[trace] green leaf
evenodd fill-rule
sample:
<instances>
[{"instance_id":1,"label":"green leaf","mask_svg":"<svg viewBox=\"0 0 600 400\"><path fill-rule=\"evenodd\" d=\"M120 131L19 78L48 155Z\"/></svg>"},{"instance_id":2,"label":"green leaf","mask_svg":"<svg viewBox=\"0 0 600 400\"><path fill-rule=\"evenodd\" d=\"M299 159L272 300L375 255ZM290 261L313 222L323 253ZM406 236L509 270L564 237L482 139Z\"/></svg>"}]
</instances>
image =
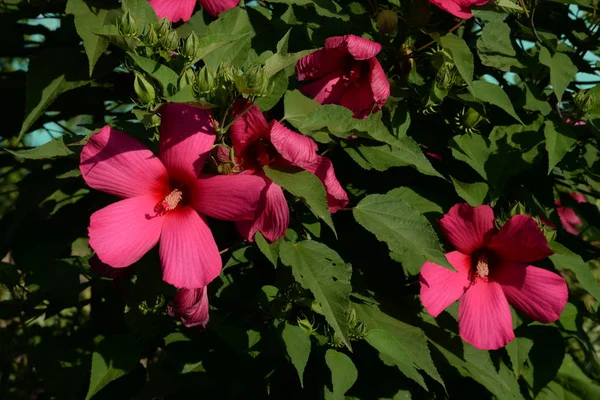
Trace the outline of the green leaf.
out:
<instances>
[{"instance_id":1,"label":"green leaf","mask_svg":"<svg viewBox=\"0 0 600 400\"><path fill-rule=\"evenodd\" d=\"M562 245L556 242L550 242L550 248L556 253L549 257L555 267L559 270L569 270L573 272L580 285L597 300L600 301L600 288L588 264L578 255Z\"/></svg>"},{"instance_id":2,"label":"green leaf","mask_svg":"<svg viewBox=\"0 0 600 400\"><path fill-rule=\"evenodd\" d=\"M428 220L414 207L409 204L396 192L391 191L384 195L376 194L365 197L353 210L354 216L358 223L377 236L378 240L386 242L390 250L402 252L405 248L422 255L428 260L449 269L453 270L446 258L436 235Z\"/></svg>"},{"instance_id":3,"label":"green leaf","mask_svg":"<svg viewBox=\"0 0 600 400\"><path fill-rule=\"evenodd\" d=\"M44 159L67 156L73 154L73 153L64 143L63 137L59 137L41 146L24 150L15 150L3 149L17 157L27 159Z\"/></svg>"},{"instance_id":4,"label":"green leaf","mask_svg":"<svg viewBox=\"0 0 600 400\"><path fill-rule=\"evenodd\" d=\"M255 235L255 240L257 245L259 249L263 254L276 268L277 265L278 255L276 251L271 247L265 238L262 233L257 231Z\"/></svg>"},{"instance_id":5,"label":"green leaf","mask_svg":"<svg viewBox=\"0 0 600 400\"><path fill-rule=\"evenodd\" d=\"M131 14L140 27L141 28L146 26L152 23L157 22L158 19L154 10L147 0L122 0L122 7L124 11L129 10Z\"/></svg>"},{"instance_id":6,"label":"green leaf","mask_svg":"<svg viewBox=\"0 0 600 400\"><path fill-rule=\"evenodd\" d=\"M492 153L492 151L483 136L474 133L454 136L449 144L453 155L456 159L466 162L468 164L485 179L487 180L487 175L485 165Z\"/></svg>"},{"instance_id":7,"label":"green leaf","mask_svg":"<svg viewBox=\"0 0 600 400\"><path fill-rule=\"evenodd\" d=\"M552 170L563 158L567 153L574 149L577 141L575 136L570 126L566 124L562 124L557 125L550 120L545 120L544 133L546 140L546 149L548 153L548 159L549 163L548 170L548 174L550 174Z\"/></svg>"},{"instance_id":8,"label":"green leaf","mask_svg":"<svg viewBox=\"0 0 600 400\"><path fill-rule=\"evenodd\" d=\"M280 246L280 256L282 263L290 267L296 280L305 288L310 290L320 304L327 321L340 336L347 347L351 348L348 337L347 314L349 310L349 297L352 289L350 284L351 268L340 257L336 252L321 243L307 240L292 244L283 241Z\"/></svg>"},{"instance_id":9,"label":"green leaf","mask_svg":"<svg viewBox=\"0 0 600 400\"><path fill-rule=\"evenodd\" d=\"M314 7L318 15L325 17L340 19L346 22L349 18L348 16L342 13L342 9L335 1L309 0L269 0L269 3L280 3L299 6L310 6Z\"/></svg>"},{"instance_id":10,"label":"green leaf","mask_svg":"<svg viewBox=\"0 0 600 400\"><path fill-rule=\"evenodd\" d=\"M33 124L59 95L70 90L89 84L88 65L87 58L75 48L65 48L63 49L49 49L41 51L30 60L26 83L26 93L25 118L20 131L19 139L26 133Z\"/></svg>"},{"instance_id":11,"label":"green leaf","mask_svg":"<svg viewBox=\"0 0 600 400\"><path fill-rule=\"evenodd\" d=\"M327 203L325 189L321 181L313 174L304 170L287 170L272 168L265 166L264 171L268 178L294 195L302 199L317 218L322 219L332 230L337 235Z\"/></svg>"},{"instance_id":12,"label":"green leaf","mask_svg":"<svg viewBox=\"0 0 600 400\"><path fill-rule=\"evenodd\" d=\"M344 354L335 350L329 349L325 355L326 364L327 364L331 372L331 377L333 389L333 393L326 390L325 397L326 400L345 400L345 393L353 386L356 381L358 376L358 372L354 364L350 358Z\"/></svg>"},{"instance_id":13,"label":"green leaf","mask_svg":"<svg viewBox=\"0 0 600 400\"><path fill-rule=\"evenodd\" d=\"M311 347L311 343L310 339L303 330L303 329L297 326L286 323L285 324L282 335L287 351L292 363L297 370L301 385L303 388L303 374L310 355Z\"/></svg>"},{"instance_id":14,"label":"green leaf","mask_svg":"<svg viewBox=\"0 0 600 400\"><path fill-rule=\"evenodd\" d=\"M441 206L434 202L424 197L416 192L412 189L407 187L401 187L394 189L388 193L398 197L417 209L421 213L434 213L443 214L443 210Z\"/></svg>"},{"instance_id":15,"label":"green leaf","mask_svg":"<svg viewBox=\"0 0 600 400\"><path fill-rule=\"evenodd\" d=\"M294 53L278 53L274 54L266 60L265 67L264 69L269 78L273 76L280 71L284 70L288 67L296 64L298 60L312 53L316 50L306 50Z\"/></svg>"},{"instance_id":16,"label":"green leaf","mask_svg":"<svg viewBox=\"0 0 600 400\"><path fill-rule=\"evenodd\" d=\"M164 65L150 59L138 55L132 52L128 52L128 54L139 67L145 72L151 75L155 79L157 80L161 87L165 96L171 94L177 87L178 76L176 72Z\"/></svg>"},{"instance_id":17,"label":"green leaf","mask_svg":"<svg viewBox=\"0 0 600 400\"><path fill-rule=\"evenodd\" d=\"M97 350L93 353L91 370L90 385L86 396L86 400L90 399L109 383L124 375L131 370L138 364L141 357L142 349L130 336L116 336L104 339L98 346Z\"/></svg>"},{"instance_id":18,"label":"green leaf","mask_svg":"<svg viewBox=\"0 0 600 400\"><path fill-rule=\"evenodd\" d=\"M540 50L539 57L539 62L550 68L550 80L558 100L560 102L565 91L569 84L575 77L578 70L569 57L565 54L557 52L552 57L547 48L542 46Z\"/></svg>"},{"instance_id":19,"label":"green leaf","mask_svg":"<svg viewBox=\"0 0 600 400\"><path fill-rule=\"evenodd\" d=\"M506 72L526 67L516 58L517 53L514 48L510 37L511 31L509 25L501 20L495 20L486 22L481 35L477 42L477 47L479 55L483 64L487 66L499 69ZM508 14L503 14L505 18Z\"/></svg>"},{"instance_id":20,"label":"green leaf","mask_svg":"<svg viewBox=\"0 0 600 400\"><path fill-rule=\"evenodd\" d=\"M483 182L469 183L463 183L452 177L451 178L453 183L456 191L458 195L474 207L480 206L483 202L488 192L489 188L487 184Z\"/></svg>"},{"instance_id":21,"label":"green leaf","mask_svg":"<svg viewBox=\"0 0 600 400\"><path fill-rule=\"evenodd\" d=\"M197 57L191 61L191 64L194 64L200 60L204 59L206 57L210 54L217 51L230 44L241 40L251 35L250 32L244 32L240 34L226 34L218 33L206 36L199 40L199 47Z\"/></svg>"},{"instance_id":22,"label":"green leaf","mask_svg":"<svg viewBox=\"0 0 600 400\"><path fill-rule=\"evenodd\" d=\"M423 378L419 373L408 356L406 348L387 331L380 329L374 329L369 331L365 339L369 344L381 353L384 363L388 360L398 367L401 372L409 378L413 380L426 390L427 390L427 386Z\"/></svg>"},{"instance_id":23,"label":"green leaf","mask_svg":"<svg viewBox=\"0 0 600 400\"><path fill-rule=\"evenodd\" d=\"M521 374L524 364L533 345L533 341L529 338L525 337L517 337L506 345L506 349L509 355L515 376L518 378Z\"/></svg>"},{"instance_id":24,"label":"green leaf","mask_svg":"<svg viewBox=\"0 0 600 400\"><path fill-rule=\"evenodd\" d=\"M451 56L457 69L462 77L469 86L473 85L474 65L474 60L472 52L466 42L461 38L453 34L449 33L443 36L436 33L431 34L431 36L435 41L439 43L442 48L448 52Z\"/></svg>"},{"instance_id":25,"label":"green leaf","mask_svg":"<svg viewBox=\"0 0 600 400\"><path fill-rule=\"evenodd\" d=\"M297 128L301 127L307 116L319 106L318 102L304 95L298 90L294 90L292 91L287 91L284 98L284 119L290 123Z\"/></svg>"},{"instance_id":26,"label":"green leaf","mask_svg":"<svg viewBox=\"0 0 600 400\"><path fill-rule=\"evenodd\" d=\"M240 67L248 61L251 48L251 40L256 34L248 16L248 12L240 7L236 7L220 15L218 19L212 22L208 27L206 35L218 34L235 35L246 35L240 39L221 47L204 57L204 62L210 67L212 71L216 71L221 63L229 64L235 67Z\"/></svg>"},{"instance_id":27,"label":"green leaf","mask_svg":"<svg viewBox=\"0 0 600 400\"><path fill-rule=\"evenodd\" d=\"M472 89L471 91L474 97L485 102L492 104L499 107L505 111L523 125L523 123L514 110L511 100L501 87L493 83L485 81L474 81L472 84Z\"/></svg>"},{"instance_id":28,"label":"green leaf","mask_svg":"<svg viewBox=\"0 0 600 400\"><path fill-rule=\"evenodd\" d=\"M436 368L431 357L426 336L422 330L398 320L384 313L375 306L371 305L353 303L352 306L356 311L357 317L364 322L369 331L377 329L386 331L399 343L406 352L411 362L417 367L445 387L443 381Z\"/></svg>"},{"instance_id":29,"label":"green leaf","mask_svg":"<svg viewBox=\"0 0 600 400\"><path fill-rule=\"evenodd\" d=\"M89 62L89 75L91 76L97 61L107 48L109 44L108 40L93 33L93 29L101 28L103 26L112 24L116 21L118 13L116 10L105 9L94 7L84 0L69 0L66 7L66 13L74 15L75 27L79 36L81 37Z\"/></svg>"},{"instance_id":30,"label":"green leaf","mask_svg":"<svg viewBox=\"0 0 600 400\"><path fill-rule=\"evenodd\" d=\"M255 103L257 105L264 111L270 110L272 108L279 102L280 98L284 95L287 90L289 81L286 71L280 71L271 78L271 85L269 93L264 97L259 98Z\"/></svg>"}]
</instances>

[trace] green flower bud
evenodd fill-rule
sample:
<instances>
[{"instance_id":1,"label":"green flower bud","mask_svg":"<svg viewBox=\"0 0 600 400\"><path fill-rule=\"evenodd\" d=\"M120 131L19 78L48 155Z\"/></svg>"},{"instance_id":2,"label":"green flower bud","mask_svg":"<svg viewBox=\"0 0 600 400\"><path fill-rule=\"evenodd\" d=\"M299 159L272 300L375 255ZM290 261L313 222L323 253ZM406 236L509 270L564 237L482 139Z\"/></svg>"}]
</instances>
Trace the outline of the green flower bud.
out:
<instances>
[{"instance_id":1,"label":"green flower bud","mask_svg":"<svg viewBox=\"0 0 600 400\"><path fill-rule=\"evenodd\" d=\"M470 108L463 108L460 113L456 117L457 125L462 129L468 133L477 132L477 126L486 119L474 109L469 107Z\"/></svg>"},{"instance_id":2,"label":"green flower bud","mask_svg":"<svg viewBox=\"0 0 600 400\"><path fill-rule=\"evenodd\" d=\"M252 92L258 96L262 96L266 95L269 87L269 78L267 75L267 73L263 67L259 65L255 65L247 69L249 70L245 73L246 81L248 87Z\"/></svg>"},{"instance_id":3,"label":"green flower bud","mask_svg":"<svg viewBox=\"0 0 600 400\"><path fill-rule=\"evenodd\" d=\"M315 330L311 322L309 321L305 318L306 319L298 319L298 324L301 329L305 332L307 336L311 336L314 332Z\"/></svg>"},{"instance_id":4,"label":"green flower bud","mask_svg":"<svg viewBox=\"0 0 600 400\"><path fill-rule=\"evenodd\" d=\"M440 68L436 76L436 84L440 89L447 90L451 88L454 84L455 76L454 70L454 65L449 63L444 63Z\"/></svg>"},{"instance_id":5,"label":"green flower bud","mask_svg":"<svg viewBox=\"0 0 600 400\"><path fill-rule=\"evenodd\" d=\"M156 97L155 89L151 83L147 81L143 75L136 73L134 83L134 89L136 94L143 105L148 105L153 103Z\"/></svg>"},{"instance_id":6,"label":"green flower bud","mask_svg":"<svg viewBox=\"0 0 600 400\"><path fill-rule=\"evenodd\" d=\"M124 36L137 36L139 32L136 21L128 9L122 16L119 25L119 32Z\"/></svg>"},{"instance_id":7,"label":"green flower bud","mask_svg":"<svg viewBox=\"0 0 600 400\"><path fill-rule=\"evenodd\" d=\"M236 78L239 74L237 72L232 66L225 64L221 64L217 72L217 79L221 82L226 85L235 84Z\"/></svg>"},{"instance_id":8,"label":"green flower bud","mask_svg":"<svg viewBox=\"0 0 600 400\"><path fill-rule=\"evenodd\" d=\"M517 202L510 210L509 214L511 218L512 217L516 215L526 214L526 209L525 205L520 202Z\"/></svg>"},{"instance_id":9,"label":"green flower bud","mask_svg":"<svg viewBox=\"0 0 600 400\"><path fill-rule=\"evenodd\" d=\"M179 79L178 84L178 86L180 90L188 86L193 86L195 83L195 79L196 77L194 71L191 69L187 69L184 73Z\"/></svg>"},{"instance_id":10,"label":"green flower bud","mask_svg":"<svg viewBox=\"0 0 600 400\"><path fill-rule=\"evenodd\" d=\"M177 50L179 47L180 43L180 39L176 31L170 31L168 34L160 38L160 42L159 42L162 47L167 50Z\"/></svg>"},{"instance_id":11,"label":"green flower bud","mask_svg":"<svg viewBox=\"0 0 600 400\"><path fill-rule=\"evenodd\" d=\"M588 113L594 108L595 104L595 100L594 96L585 91L578 91L573 95L573 99L577 107L584 113Z\"/></svg>"},{"instance_id":12,"label":"green flower bud","mask_svg":"<svg viewBox=\"0 0 600 400\"><path fill-rule=\"evenodd\" d=\"M144 40L145 44L149 45L150 46L155 46L158 42L159 40L158 35L155 30L151 27L146 34Z\"/></svg>"},{"instance_id":13,"label":"green flower bud","mask_svg":"<svg viewBox=\"0 0 600 400\"><path fill-rule=\"evenodd\" d=\"M165 18L164 18L159 21L155 27L155 31L156 31L158 37L161 38L165 37L170 32L171 28L171 23Z\"/></svg>"},{"instance_id":14,"label":"green flower bud","mask_svg":"<svg viewBox=\"0 0 600 400\"><path fill-rule=\"evenodd\" d=\"M198 73L195 89L198 94L206 94L211 92L214 88L215 84L215 80L213 74L207 66L204 66Z\"/></svg>"},{"instance_id":15,"label":"green flower bud","mask_svg":"<svg viewBox=\"0 0 600 400\"><path fill-rule=\"evenodd\" d=\"M197 58L200 53L200 42L198 37L195 32L191 31L193 32L186 38L182 53L187 59L193 60Z\"/></svg>"},{"instance_id":16,"label":"green flower bud","mask_svg":"<svg viewBox=\"0 0 600 400\"><path fill-rule=\"evenodd\" d=\"M397 32L398 22L398 16L395 11L389 10L383 10L378 14L377 19L376 26L380 33L384 35L393 35Z\"/></svg>"},{"instance_id":17,"label":"green flower bud","mask_svg":"<svg viewBox=\"0 0 600 400\"><path fill-rule=\"evenodd\" d=\"M546 225L543 225L542 230L542 232L546 239L549 243L555 241L557 235L557 231L551 227Z\"/></svg>"}]
</instances>

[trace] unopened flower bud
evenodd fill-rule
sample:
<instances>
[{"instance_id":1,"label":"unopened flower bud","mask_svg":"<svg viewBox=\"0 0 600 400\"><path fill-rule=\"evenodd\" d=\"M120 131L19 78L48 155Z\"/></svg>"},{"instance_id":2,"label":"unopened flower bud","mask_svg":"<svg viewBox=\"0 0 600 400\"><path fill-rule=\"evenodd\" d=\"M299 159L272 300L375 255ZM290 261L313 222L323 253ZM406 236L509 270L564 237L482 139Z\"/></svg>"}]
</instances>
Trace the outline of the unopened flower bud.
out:
<instances>
[{"instance_id":1,"label":"unopened flower bud","mask_svg":"<svg viewBox=\"0 0 600 400\"><path fill-rule=\"evenodd\" d=\"M155 30L151 27L146 34L144 38L144 42L149 46L154 46L158 43L159 39L157 34Z\"/></svg>"},{"instance_id":2,"label":"unopened flower bud","mask_svg":"<svg viewBox=\"0 0 600 400\"><path fill-rule=\"evenodd\" d=\"M178 35L176 31L171 31L165 36L161 37L160 42L160 44L164 49L169 50L176 50L179 48L180 40Z\"/></svg>"},{"instance_id":3,"label":"unopened flower bud","mask_svg":"<svg viewBox=\"0 0 600 400\"><path fill-rule=\"evenodd\" d=\"M448 63L444 63L440 68L437 73L436 78L436 84L440 89L447 90L453 86L454 82L454 70L453 72L454 65Z\"/></svg>"},{"instance_id":4,"label":"unopened flower bud","mask_svg":"<svg viewBox=\"0 0 600 400\"><path fill-rule=\"evenodd\" d=\"M187 69L181 77L180 77L178 82L178 86L180 90L188 86L193 86L195 82L195 74L193 70L191 69Z\"/></svg>"},{"instance_id":5,"label":"unopened flower bud","mask_svg":"<svg viewBox=\"0 0 600 400\"><path fill-rule=\"evenodd\" d=\"M269 87L269 79L265 70L261 65L254 65L247 70L245 74L245 80L247 87L250 91L258 96L262 96L266 95Z\"/></svg>"},{"instance_id":6,"label":"unopened flower bud","mask_svg":"<svg viewBox=\"0 0 600 400\"><path fill-rule=\"evenodd\" d=\"M398 22L398 16L395 11L389 10L382 10L377 17L376 26L380 33L384 35L393 35L397 32Z\"/></svg>"},{"instance_id":7,"label":"unopened flower bud","mask_svg":"<svg viewBox=\"0 0 600 400\"><path fill-rule=\"evenodd\" d=\"M139 33L136 21L128 9L122 16L119 25L119 29L120 33L124 36L135 36Z\"/></svg>"},{"instance_id":8,"label":"unopened flower bud","mask_svg":"<svg viewBox=\"0 0 600 400\"><path fill-rule=\"evenodd\" d=\"M311 336L314 332L315 330L311 322L305 318L303 319L299 319L297 320L298 324L299 327L305 332L307 336Z\"/></svg>"},{"instance_id":9,"label":"unopened flower bud","mask_svg":"<svg viewBox=\"0 0 600 400\"><path fill-rule=\"evenodd\" d=\"M201 288L193 289L180 289L176 296L167 306L167 313L173 317L180 318L184 326L189 327L193 327L197 326L204 328L207 324L209 320L209 303L206 286Z\"/></svg>"},{"instance_id":10,"label":"unopened flower bud","mask_svg":"<svg viewBox=\"0 0 600 400\"><path fill-rule=\"evenodd\" d=\"M476 126L481 122L486 119L477 111L470 107L468 108L464 108L459 114L456 118L458 124L460 128L468 132L477 131Z\"/></svg>"},{"instance_id":11,"label":"unopened flower bud","mask_svg":"<svg viewBox=\"0 0 600 400\"><path fill-rule=\"evenodd\" d=\"M200 53L200 42L198 37L195 32L191 31L193 32L186 38L182 53L187 59L193 60L197 58Z\"/></svg>"},{"instance_id":12,"label":"unopened flower bud","mask_svg":"<svg viewBox=\"0 0 600 400\"><path fill-rule=\"evenodd\" d=\"M211 92L214 88L215 79L212 73L208 67L204 66L198 73L198 77L197 77L195 89L198 94L205 94Z\"/></svg>"},{"instance_id":13,"label":"unopened flower bud","mask_svg":"<svg viewBox=\"0 0 600 400\"><path fill-rule=\"evenodd\" d=\"M509 215L510 213L510 217L512 217L516 215L526 214L526 209L524 205L521 202L517 202L511 209Z\"/></svg>"},{"instance_id":14,"label":"unopened flower bud","mask_svg":"<svg viewBox=\"0 0 600 400\"><path fill-rule=\"evenodd\" d=\"M155 90L152 84L146 80L144 76L138 73L135 73L134 88L136 94L140 100L144 105L152 104L155 100L156 96Z\"/></svg>"},{"instance_id":15,"label":"unopened flower bud","mask_svg":"<svg viewBox=\"0 0 600 400\"><path fill-rule=\"evenodd\" d=\"M595 100L594 96L585 91L578 91L573 95L573 99L577 107L584 113L588 113L594 108L595 104Z\"/></svg>"},{"instance_id":16,"label":"unopened flower bud","mask_svg":"<svg viewBox=\"0 0 600 400\"><path fill-rule=\"evenodd\" d=\"M154 27L158 37L161 38L165 37L170 32L171 28L171 24L168 19L164 18L157 23L155 27Z\"/></svg>"}]
</instances>

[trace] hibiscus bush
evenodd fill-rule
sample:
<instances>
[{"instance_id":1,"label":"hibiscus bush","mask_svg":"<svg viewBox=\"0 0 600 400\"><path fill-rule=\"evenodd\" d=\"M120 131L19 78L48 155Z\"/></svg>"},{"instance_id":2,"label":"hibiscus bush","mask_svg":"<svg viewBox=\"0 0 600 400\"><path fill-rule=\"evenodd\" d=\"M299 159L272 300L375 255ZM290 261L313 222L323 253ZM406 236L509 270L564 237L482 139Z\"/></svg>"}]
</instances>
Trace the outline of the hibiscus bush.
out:
<instances>
[{"instance_id":1,"label":"hibiscus bush","mask_svg":"<svg viewBox=\"0 0 600 400\"><path fill-rule=\"evenodd\" d=\"M593 0L8 0L0 3L3 126L0 143L0 398L5 399L355 399L600 399L600 151L600 18Z\"/></svg>"}]
</instances>

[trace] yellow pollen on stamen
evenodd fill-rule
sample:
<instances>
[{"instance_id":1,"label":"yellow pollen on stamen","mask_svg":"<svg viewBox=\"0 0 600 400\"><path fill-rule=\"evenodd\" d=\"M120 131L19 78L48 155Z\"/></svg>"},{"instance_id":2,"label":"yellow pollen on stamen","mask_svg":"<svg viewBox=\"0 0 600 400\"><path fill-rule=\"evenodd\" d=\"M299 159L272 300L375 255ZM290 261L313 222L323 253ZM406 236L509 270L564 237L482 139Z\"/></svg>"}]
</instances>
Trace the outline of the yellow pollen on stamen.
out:
<instances>
[{"instance_id":1,"label":"yellow pollen on stamen","mask_svg":"<svg viewBox=\"0 0 600 400\"><path fill-rule=\"evenodd\" d=\"M161 203L165 212L175 209L183 197L183 193L179 190L175 188L172 192L167 195Z\"/></svg>"},{"instance_id":2,"label":"yellow pollen on stamen","mask_svg":"<svg viewBox=\"0 0 600 400\"><path fill-rule=\"evenodd\" d=\"M489 267L488 258L486 254L480 254L477 260L476 271L477 275L482 278L486 278L489 274Z\"/></svg>"}]
</instances>

